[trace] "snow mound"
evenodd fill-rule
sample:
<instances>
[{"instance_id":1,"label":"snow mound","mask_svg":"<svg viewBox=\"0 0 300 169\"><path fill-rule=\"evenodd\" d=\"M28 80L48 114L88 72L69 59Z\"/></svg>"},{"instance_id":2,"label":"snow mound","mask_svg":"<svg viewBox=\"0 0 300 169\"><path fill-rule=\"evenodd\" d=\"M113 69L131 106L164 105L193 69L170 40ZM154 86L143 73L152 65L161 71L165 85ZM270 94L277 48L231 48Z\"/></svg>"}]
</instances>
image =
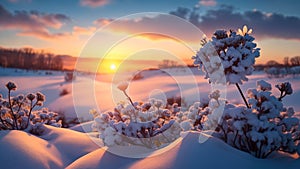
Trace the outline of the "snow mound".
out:
<instances>
[{"instance_id":1,"label":"snow mound","mask_svg":"<svg viewBox=\"0 0 300 169\"><path fill-rule=\"evenodd\" d=\"M99 149L84 156L75 161L67 167L68 169L85 168L94 168L117 169L115 168L130 169L138 168L141 169L176 169L187 168L191 169L195 168L223 168L225 165L229 168L267 168L271 166L275 166L275 168L296 168L300 166L300 159L293 159L290 157L280 155L271 159L260 160L255 158L249 154L236 150L217 138L211 137L205 134L201 134L202 137L208 137L209 139L205 142L201 144L198 141L200 133L194 132L190 132L182 141L170 150L158 155L139 159L135 158L125 158L111 153L103 149ZM279 162L276 158L282 158Z\"/></svg>"},{"instance_id":2,"label":"snow mound","mask_svg":"<svg viewBox=\"0 0 300 169\"><path fill-rule=\"evenodd\" d=\"M35 136L21 131L14 130L12 131L1 131L0 134L1 142L0 147L1 151L0 154L1 164L1 168L21 168L19 167L28 168L62 168L64 165L61 159L61 155L56 147L50 144L46 141L39 138Z\"/></svg>"},{"instance_id":3,"label":"snow mound","mask_svg":"<svg viewBox=\"0 0 300 169\"><path fill-rule=\"evenodd\" d=\"M70 130L69 129L57 128L51 126L47 126L47 130L43 136L39 137L29 134L25 132L16 130L6 131L1 131L0 134L0 150L1 168L64 168L75 160L84 155L100 147L93 141L98 141L99 139L92 140L87 134L82 133Z\"/></svg>"}]
</instances>

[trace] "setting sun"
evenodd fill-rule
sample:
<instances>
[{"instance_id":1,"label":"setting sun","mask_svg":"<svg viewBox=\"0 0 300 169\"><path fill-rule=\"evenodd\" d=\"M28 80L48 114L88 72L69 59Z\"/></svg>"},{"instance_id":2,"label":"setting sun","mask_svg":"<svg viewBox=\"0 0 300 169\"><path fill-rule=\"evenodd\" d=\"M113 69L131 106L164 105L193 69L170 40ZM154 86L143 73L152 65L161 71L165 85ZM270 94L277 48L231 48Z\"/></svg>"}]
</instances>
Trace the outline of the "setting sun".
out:
<instances>
[{"instance_id":1,"label":"setting sun","mask_svg":"<svg viewBox=\"0 0 300 169\"><path fill-rule=\"evenodd\" d=\"M116 65L115 64L111 64L110 67L110 69L114 71L116 69Z\"/></svg>"}]
</instances>

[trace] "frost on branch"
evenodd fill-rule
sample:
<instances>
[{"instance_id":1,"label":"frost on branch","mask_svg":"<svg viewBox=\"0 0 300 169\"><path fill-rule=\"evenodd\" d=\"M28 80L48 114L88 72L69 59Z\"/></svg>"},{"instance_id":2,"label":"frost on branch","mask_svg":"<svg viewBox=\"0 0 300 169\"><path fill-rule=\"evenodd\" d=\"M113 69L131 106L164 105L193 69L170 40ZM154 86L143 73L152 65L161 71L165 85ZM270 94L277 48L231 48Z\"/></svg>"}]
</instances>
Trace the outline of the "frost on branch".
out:
<instances>
[{"instance_id":1,"label":"frost on branch","mask_svg":"<svg viewBox=\"0 0 300 169\"><path fill-rule=\"evenodd\" d=\"M129 104L118 104L112 112L99 113L94 110L90 111L94 116L93 128L99 131L99 136L107 146L120 145L137 145L144 146L148 148L156 148L169 143L180 137L180 133L182 129L180 125L176 120L176 114L179 112L172 111L176 105L171 106L170 109L165 109L161 100L152 99L148 102L144 103L139 103L135 102L133 105Z\"/></svg>"},{"instance_id":2,"label":"frost on branch","mask_svg":"<svg viewBox=\"0 0 300 169\"><path fill-rule=\"evenodd\" d=\"M206 73L206 78L209 78L210 82L223 82L220 76L225 74L226 79L225 79L228 84L242 84L243 82L248 80L247 75L251 75L254 69L255 58L260 56L259 48L256 48L256 43L253 42L254 38L249 34L253 31L248 31L247 27L243 27L243 31L239 29L239 33L231 30L229 34L226 30L217 30L214 34L211 41L205 44L197 53L193 58L194 60L194 64L199 65L200 69L203 65L203 68Z\"/></svg>"},{"instance_id":3,"label":"frost on branch","mask_svg":"<svg viewBox=\"0 0 300 169\"><path fill-rule=\"evenodd\" d=\"M34 134L38 135L42 134L45 129L44 124L51 125L57 127L61 126L57 113L52 112L45 108L41 110L34 110L34 108L38 106L42 106L44 101L45 101L45 97L42 93L38 92L36 94L30 93L25 96L21 94L17 96L12 97L11 94L12 91L17 89L17 86L12 82L7 82L6 86L8 90L8 98L6 99L0 95L0 130L24 130Z\"/></svg>"}]
</instances>

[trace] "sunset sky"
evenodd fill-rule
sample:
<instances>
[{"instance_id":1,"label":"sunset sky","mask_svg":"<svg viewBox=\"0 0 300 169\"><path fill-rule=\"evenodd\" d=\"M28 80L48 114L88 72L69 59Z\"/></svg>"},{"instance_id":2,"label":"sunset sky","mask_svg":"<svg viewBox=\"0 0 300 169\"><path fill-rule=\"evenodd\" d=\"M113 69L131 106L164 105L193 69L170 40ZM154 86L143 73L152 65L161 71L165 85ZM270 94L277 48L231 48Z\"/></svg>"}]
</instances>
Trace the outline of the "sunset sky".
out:
<instances>
[{"instance_id":1,"label":"sunset sky","mask_svg":"<svg viewBox=\"0 0 300 169\"><path fill-rule=\"evenodd\" d=\"M104 51L101 54L105 53L109 47L102 43L115 40L134 33L142 31L146 28L154 28L150 31L156 30L154 34L142 34L124 41L111 50L110 55L116 55L126 57L142 57L138 54L148 55L161 49L162 53L166 53L166 58L171 52L185 60L190 59L194 51L200 48L200 38L188 30L183 26L173 26L169 18L164 18L165 15L156 14L152 16L144 15L136 15L132 18L126 17L120 20L118 18L137 13L146 12L158 12L166 14L172 14L186 19L192 23L209 37L217 29L237 29L246 24L248 27L253 29L253 36L256 37L256 41L261 49L261 57L257 59L257 63L263 63L268 60L276 60L282 63L283 57L300 55L300 1L296 0L288 0L284 1L278 0L253 0L249 1L231 0L190 0L186 1L182 0L168 0L162 1L158 0L146 1L122 0L66 0L62 1L56 0L49 1L43 0L0 0L0 47L15 48L30 47L51 52L58 54L65 54L74 56L85 55L89 57L96 57L82 51L89 38L94 34L97 29L114 21L118 20L119 24L115 26L109 26L109 30L103 31L98 36L101 40L93 43L95 49ZM166 36L164 32L168 32L172 35L185 36L181 40L192 48L190 51L177 41ZM146 53L142 51L152 49L152 51ZM162 30L162 35L156 35Z\"/></svg>"}]
</instances>

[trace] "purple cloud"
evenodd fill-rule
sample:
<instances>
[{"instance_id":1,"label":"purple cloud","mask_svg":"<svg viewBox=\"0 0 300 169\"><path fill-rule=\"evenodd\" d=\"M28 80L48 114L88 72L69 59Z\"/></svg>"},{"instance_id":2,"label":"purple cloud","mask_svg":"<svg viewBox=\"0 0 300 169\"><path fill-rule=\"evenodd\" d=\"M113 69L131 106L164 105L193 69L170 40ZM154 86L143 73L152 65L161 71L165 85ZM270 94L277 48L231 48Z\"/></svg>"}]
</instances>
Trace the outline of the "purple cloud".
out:
<instances>
[{"instance_id":1,"label":"purple cloud","mask_svg":"<svg viewBox=\"0 0 300 169\"><path fill-rule=\"evenodd\" d=\"M204 6L216 6L217 2L214 0L200 0L198 4Z\"/></svg>"},{"instance_id":2,"label":"purple cloud","mask_svg":"<svg viewBox=\"0 0 300 169\"><path fill-rule=\"evenodd\" d=\"M44 37L51 38L55 38L59 36L61 36L65 33L59 33L51 34L49 31L50 28L57 29L61 28L62 26L65 22L69 22L71 20L68 16L61 14L49 14L41 13L38 11L29 11L31 12L23 11L17 11L13 12L13 13L7 10L1 5L0 6L0 30L7 29L12 29L17 30L19 35L29 35L41 37L46 38Z\"/></svg>"},{"instance_id":3,"label":"purple cloud","mask_svg":"<svg viewBox=\"0 0 300 169\"><path fill-rule=\"evenodd\" d=\"M85 6L94 7L98 7L106 5L109 3L109 0L81 0L81 5Z\"/></svg>"},{"instance_id":4,"label":"purple cloud","mask_svg":"<svg viewBox=\"0 0 300 169\"><path fill-rule=\"evenodd\" d=\"M212 35L214 30L219 29L234 29L242 27L244 25L248 25L248 27L254 29L254 33L259 39L266 38L296 39L300 41L300 30L299 32L300 24L300 18L295 16L287 16L282 14L276 13L267 13L257 10L248 11L244 12L236 12L232 6L221 6L220 8L208 10L205 14L200 16L195 10L191 11L188 15L185 11L181 12L183 10L176 10L176 16L185 15L187 20L194 24L209 36ZM169 14L173 14L172 12Z\"/></svg>"}]
</instances>

